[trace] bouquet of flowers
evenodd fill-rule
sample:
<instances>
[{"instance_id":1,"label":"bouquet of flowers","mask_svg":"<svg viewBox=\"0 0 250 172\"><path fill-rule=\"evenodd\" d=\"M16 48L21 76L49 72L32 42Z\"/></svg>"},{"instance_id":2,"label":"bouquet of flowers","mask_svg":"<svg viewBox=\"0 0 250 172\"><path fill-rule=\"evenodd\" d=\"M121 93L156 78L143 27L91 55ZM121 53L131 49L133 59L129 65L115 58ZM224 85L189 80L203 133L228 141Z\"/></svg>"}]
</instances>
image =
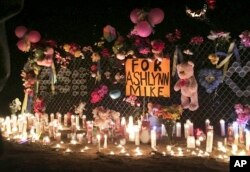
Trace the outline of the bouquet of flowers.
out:
<instances>
[{"instance_id":1,"label":"bouquet of flowers","mask_svg":"<svg viewBox=\"0 0 250 172\"><path fill-rule=\"evenodd\" d=\"M241 125L245 126L248 122L250 119L250 105L235 104L234 108L237 116L237 121L239 125Z\"/></svg>"}]
</instances>

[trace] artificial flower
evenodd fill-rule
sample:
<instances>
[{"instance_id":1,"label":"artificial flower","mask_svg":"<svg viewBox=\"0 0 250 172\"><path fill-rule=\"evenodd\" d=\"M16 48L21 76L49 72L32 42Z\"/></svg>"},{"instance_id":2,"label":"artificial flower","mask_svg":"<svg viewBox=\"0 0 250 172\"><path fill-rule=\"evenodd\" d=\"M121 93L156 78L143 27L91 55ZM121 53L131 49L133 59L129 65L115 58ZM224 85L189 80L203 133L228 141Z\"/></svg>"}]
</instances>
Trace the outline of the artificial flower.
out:
<instances>
[{"instance_id":1,"label":"artificial flower","mask_svg":"<svg viewBox=\"0 0 250 172\"><path fill-rule=\"evenodd\" d=\"M151 40L152 52L153 53L158 54L163 52L161 51L163 51L165 47L165 43L163 41L159 40L153 40L152 42Z\"/></svg>"},{"instance_id":2,"label":"artificial flower","mask_svg":"<svg viewBox=\"0 0 250 172\"><path fill-rule=\"evenodd\" d=\"M221 32L223 31L220 32L210 31L210 35L207 36L208 39L215 41L229 41L230 37L231 39L230 32Z\"/></svg>"},{"instance_id":3,"label":"artificial flower","mask_svg":"<svg viewBox=\"0 0 250 172\"><path fill-rule=\"evenodd\" d=\"M192 37L189 43L189 44L194 45L201 45L204 41L203 37L201 36L194 36L196 37Z\"/></svg>"},{"instance_id":4,"label":"artificial flower","mask_svg":"<svg viewBox=\"0 0 250 172\"><path fill-rule=\"evenodd\" d=\"M219 61L219 57L215 54L210 54L208 57L208 58L213 65L217 65Z\"/></svg>"},{"instance_id":5,"label":"artificial flower","mask_svg":"<svg viewBox=\"0 0 250 172\"><path fill-rule=\"evenodd\" d=\"M204 87L205 87L207 93L212 93L223 81L223 74L221 70L213 69L202 69L201 71L200 69L198 76L200 84Z\"/></svg>"},{"instance_id":6,"label":"artificial flower","mask_svg":"<svg viewBox=\"0 0 250 172\"><path fill-rule=\"evenodd\" d=\"M241 43L244 47L249 48L250 46L250 33L247 29L246 31L243 31L239 36L241 39Z\"/></svg>"},{"instance_id":7,"label":"artificial flower","mask_svg":"<svg viewBox=\"0 0 250 172\"><path fill-rule=\"evenodd\" d=\"M99 54L95 52L91 55L92 62L98 62L101 58Z\"/></svg>"},{"instance_id":8,"label":"artificial flower","mask_svg":"<svg viewBox=\"0 0 250 172\"><path fill-rule=\"evenodd\" d=\"M234 107L237 117L237 120L238 124L245 126L248 122L250 119L250 105L235 104Z\"/></svg>"}]
</instances>

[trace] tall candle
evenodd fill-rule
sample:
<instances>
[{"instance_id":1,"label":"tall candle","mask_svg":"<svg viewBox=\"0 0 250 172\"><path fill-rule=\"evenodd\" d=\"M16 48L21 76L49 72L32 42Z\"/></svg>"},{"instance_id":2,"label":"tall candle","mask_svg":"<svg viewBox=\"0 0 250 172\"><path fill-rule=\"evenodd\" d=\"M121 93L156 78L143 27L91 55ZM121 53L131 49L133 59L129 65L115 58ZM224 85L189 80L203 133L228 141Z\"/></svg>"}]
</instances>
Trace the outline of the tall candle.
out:
<instances>
[{"instance_id":1,"label":"tall candle","mask_svg":"<svg viewBox=\"0 0 250 172\"><path fill-rule=\"evenodd\" d=\"M249 151L250 151L250 131L248 130L246 130L246 150Z\"/></svg>"},{"instance_id":2,"label":"tall candle","mask_svg":"<svg viewBox=\"0 0 250 172\"><path fill-rule=\"evenodd\" d=\"M244 126L240 125L239 128L239 141L242 145L244 142Z\"/></svg>"},{"instance_id":3,"label":"tall candle","mask_svg":"<svg viewBox=\"0 0 250 172\"><path fill-rule=\"evenodd\" d=\"M184 125L184 131L185 137L186 139L188 135L189 137L189 126L186 122Z\"/></svg>"},{"instance_id":4,"label":"tall candle","mask_svg":"<svg viewBox=\"0 0 250 172\"><path fill-rule=\"evenodd\" d=\"M86 127L86 115L82 115L82 128L85 129Z\"/></svg>"},{"instance_id":5,"label":"tall candle","mask_svg":"<svg viewBox=\"0 0 250 172\"><path fill-rule=\"evenodd\" d=\"M178 122L176 124L176 137L181 137L181 124L182 123Z\"/></svg>"},{"instance_id":6,"label":"tall candle","mask_svg":"<svg viewBox=\"0 0 250 172\"><path fill-rule=\"evenodd\" d=\"M68 118L67 114L64 114L64 126L67 127L68 125Z\"/></svg>"},{"instance_id":7,"label":"tall candle","mask_svg":"<svg viewBox=\"0 0 250 172\"><path fill-rule=\"evenodd\" d=\"M79 115L76 115L75 119L76 117L76 128L79 129L80 129L80 128Z\"/></svg>"},{"instance_id":8,"label":"tall candle","mask_svg":"<svg viewBox=\"0 0 250 172\"><path fill-rule=\"evenodd\" d=\"M50 116L50 121L53 122L54 120L54 113L51 113Z\"/></svg>"},{"instance_id":9,"label":"tall candle","mask_svg":"<svg viewBox=\"0 0 250 172\"><path fill-rule=\"evenodd\" d=\"M133 117L131 116L129 116L129 121L127 130L128 130L129 137L129 141L133 142L135 139L135 135L134 130L133 126L134 128L133 121Z\"/></svg>"},{"instance_id":10,"label":"tall candle","mask_svg":"<svg viewBox=\"0 0 250 172\"><path fill-rule=\"evenodd\" d=\"M139 131L139 127L135 125L134 127L135 137L135 145L138 145L136 146L140 145L140 138Z\"/></svg>"},{"instance_id":11,"label":"tall candle","mask_svg":"<svg viewBox=\"0 0 250 172\"><path fill-rule=\"evenodd\" d=\"M166 129L164 124L162 124L161 127L161 136L166 136Z\"/></svg>"},{"instance_id":12,"label":"tall candle","mask_svg":"<svg viewBox=\"0 0 250 172\"><path fill-rule=\"evenodd\" d=\"M239 138L239 134L238 133L234 135L234 144L237 145L238 145Z\"/></svg>"},{"instance_id":13,"label":"tall candle","mask_svg":"<svg viewBox=\"0 0 250 172\"><path fill-rule=\"evenodd\" d=\"M75 125L75 115L71 115L71 125L72 127L74 123Z\"/></svg>"},{"instance_id":14,"label":"tall candle","mask_svg":"<svg viewBox=\"0 0 250 172\"><path fill-rule=\"evenodd\" d=\"M225 120L221 119L220 121L220 125L221 135L223 138L225 135Z\"/></svg>"},{"instance_id":15,"label":"tall candle","mask_svg":"<svg viewBox=\"0 0 250 172\"><path fill-rule=\"evenodd\" d=\"M97 137L98 147L98 152L100 152L100 142L101 136L99 134L95 137Z\"/></svg>"},{"instance_id":16,"label":"tall candle","mask_svg":"<svg viewBox=\"0 0 250 172\"><path fill-rule=\"evenodd\" d=\"M206 133L209 125L210 125L210 121L211 120L207 119L205 121L205 125Z\"/></svg>"},{"instance_id":17,"label":"tall candle","mask_svg":"<svg viewBox=\"0 0 250 172\"><path fill-rule=\"evenodd\" d=\"M57 113L58 123L60 126L62 122L62 117L60 113Z\"/></svg>"},{"instance_id":18,"label":"tall candle","mask_svg":"<svg viewBox=\"0 0 250 172\"><path fill-rule=\"evenodd\" d=\"M193 136L188 136L187 139L187 148L195 148L195 137Z\"/></svg>"},{"instance_id":19,"label":"tall candle","mask_svg":"<svg viewBox=\"0 0 250 172\"><path fill-rule=\"evenodd\" d=\"M61 133L59 132L58 131L55 135L56 141L59 142L61 141Z\"/></svg>"},{"instance_id":20,"label":"tall candle","mask_svg":"<svg viewBox=\"0 0 250 172\"><path fill-rule=\"evenodd\" d=\"M233 123L233 134L235 134L233 135L238 134L238 124L235 120Z\"/></svg>"},{"instance_id":21,"label":"tall candle","mask_svg":"<svg viewBox=\"0 0 250 172\"><path fill-rule=\"evenodd\" d=\"M156 128L154 127L151 131L151 148L155 149L156 147Z\"/></svg>"},{"instance_id":22,"label":"tall candle","mask_svg":"<svg viewBox=\"0 0 250 172\"><path fill-rule=\"evenodd\" d=\"M206 148L207 153L208 152L212 152L213 146L213 130L209 130L207 133L207 137Z\"/></svg>"},{"instance_id":23,"label":"tall candle","mask_svg":"<svg viewBox=\"0 0 250 172\"><path fill-rule=\"evenodd\" d=\"M189 136L193 136L194 135L193 128L193 123L191 121L189 124Z\"/></svg>"},{"instance_id":24,"label":"tall candle","mask_svg":"<svg viewBox=\"0 0 250 172\"><path fill-rule=\"evenodd\" d=\"M107 148L107 135L105 133L104 138L104 143L103 147L106 148Z\"/></svg>"}]
</instances>

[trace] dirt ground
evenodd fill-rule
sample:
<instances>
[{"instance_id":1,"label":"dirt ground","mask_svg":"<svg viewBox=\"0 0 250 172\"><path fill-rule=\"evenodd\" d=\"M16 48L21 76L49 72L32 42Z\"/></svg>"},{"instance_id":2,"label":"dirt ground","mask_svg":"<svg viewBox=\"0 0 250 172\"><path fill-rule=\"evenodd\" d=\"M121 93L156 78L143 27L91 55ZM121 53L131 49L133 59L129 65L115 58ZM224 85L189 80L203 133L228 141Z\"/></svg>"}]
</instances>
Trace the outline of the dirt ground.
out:
<instances>
[{"instance_id":1,"label":"dirt ground","mask_svg":"<svg viewBox=\"0 0 250 172\"><path fill-rule=\"evenodd\" d=\"M0 172L27 172L32 171L37 172L44 171L67 172L65 171L94 172L132 172L137 172L141 171L146 172L165 172L174 171L172 172L181 171L185 172L192 171L207 171L211 172L216 171L229 171L229 164L220 162L210 158L190 157L185 157L162 156L162 154L156 153L153 155L148 152L143 156L136 157L134 156L110 155L107 153L97 153L96 147L90 147L90 151L65 153L65 151L54 149L50 146L45 146L31 143L19 144L9 141L4 141L4 154L0 158ZM146 147L151 148L147 144Z\"/></svg>"}]
</instances>

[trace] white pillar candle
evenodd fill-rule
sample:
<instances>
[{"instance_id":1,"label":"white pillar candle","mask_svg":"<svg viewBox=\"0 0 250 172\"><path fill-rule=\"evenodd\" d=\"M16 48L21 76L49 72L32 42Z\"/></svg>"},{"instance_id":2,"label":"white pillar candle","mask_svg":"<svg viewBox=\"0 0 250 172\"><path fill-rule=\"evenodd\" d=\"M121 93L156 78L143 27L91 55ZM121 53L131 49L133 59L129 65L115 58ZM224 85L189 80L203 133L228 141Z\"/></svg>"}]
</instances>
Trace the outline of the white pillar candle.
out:
<instances>
[{"instance_id":1,"label":"white pillar candle","mask_svg":"<svg viewBox=\"0 0 250 172\"><path fill-rule=\"evenodd\" d=\"M68 125L68 118L67 114L64 114L64 126L67 127Z\"/></svg>"},{"instance_id":2,"label":"white pillar candle","mask_svg":"<svg viewBox=\"0 0 250 172\"><path fill-rule=\"evenodd\" d=\"M233 134L235 134L233 135L238 134L238 124L235 120L233 123Z\"/></svg>"},{"instance_id":3,"label":"white pillar candle","mask_svg":"<svg viewBox=\"0 0 250 172\"><path fill-rule=\"evenodd\" d=\"M97 136L98 148L98 152L100 152L100 141L101 137L98 133L97 135L96 138Z\"/></svg>"},{"instance_id":4,"label":"white pillar candle","mask_svg":"<svg viewBox=\"0 0 250 172\"><path fill-rule=\"evenodd\" d=\"M189 126L186 122L184 125L184 131L185 137L186 139L188 135L189 137Z\"/></svg>"},{"instance_id":5,"label":"white pillar candle","mask_svg":"<svg viewBox=\"0 0 250 172\"><path fill-rule=\"evenodd\" d=\"M248 130L246 130L246 150L249 151L250 151L250 131Z\"/></svg>"},{"instance_id":6,"label":"white pillar candle","mask_svg":"<svg viewBox=\"0 0 250 172\"><path fill-rule=\"evenodd\" d=\"M244 139L244 126L240 125L239 128L239 143L243 144L245 140Z\"/></svg>"},{"instance_id":7,"label":"white pillar candle","mask_svg":"<svg viewBox=\"0 0 250 172\"><path fill-rule=\"evenodd\" d=\"M205 125L206 133L209 125L210 125L210 121L211 120L207 119L205 121Z\"/></svg>"},{"instance_id":8,"label":"white pillar candle","mask_svg":"<svg viewBox=\"0 0 250 172\"><path fill-rule=\"evenodd\" d=\"M188 136L187 139L187 148L195 148L195 137L193 136Z\"/></svg>"},{"instance_id":9,"label":"white pillar candle","mask_svg":"<svg viewBox=\"0 0 250 172\"><path fill-rule=\"evenodd\" d=\"M138 145L136 146L140 145L140 141L139 128L136 124L134 127L135 137L135 145Z\"/></svg>"},{"instance_id":10,"label":"white pillar candle","mask_svg":"<svg viewBox=\"0 0 250 172\"><path fill-rule=\"evenodd\" d=\"M50 122L53 122L54 120L54 113L51 113L50 116Z\"/></svg>"},{"instance_id":11,"label":"white pillar candle","mask_svg":"<svg viewBox=\"0 0 250 172\"><path fill-rule=\"evenodd\" d=\"M103 148L105 148L106 150L107 146L107 135L105 133L104 138L104 143Z\"/></svg>"},{"instance_id":12,"label":"white pillar candle","mask_svg":"<svg viewBox=\"0 0 250 172\"><path fill-rule=\"evenodd\" d=\"M211 130L210 129L207 133L207 136L206 149L207 152L212 152L213 146L213 131Z\"/></svg>"},{"instance_id":13,"label":"white pillar candle","mask_svg":"<svg viewBox=\"0 0 250 172\"><path fill-rule=\"evenodd\" d=\"M193 128L193 123L191 121L189 124L189 136L193 136L194 135Z\"/></svg>"},{"instance_id":14,"label":"white pillar candle","mask_svg":"<svg viewBox=\"0 0 250 172\"><path fill-rule=\"evenodd\" d=\"M62 116L59 112L58 114L57 112L58 124L61 125L62 121Z\"/></svg>"},{"instance_id":15,"label":"white pillar candle","mask_svg":"<svg viewBox=\"0 0 250 172\"><path fill-rule=\"evenodd\" d=\"M181 124L182 123L178 122L176 124L176 137L181 137Z\"/></svg>"},{"instance_id":16,"label":"white pillar candle","mask_svg":"<svg viewBox=\"0 0 250 172\"><path fill-rule=\"evenodd\" d=\"M237 145L238 145L239 138L239 134L235 134L234 137L234 144Z\"/></svg>"},{"instance_id":17,"label":"white pillar candle","mask_svg":"<svg viewBox=\"0 0 250 172\"><path fill-rule=\"evenodd\" d=\"M5 119L6 131L6 132L8 136L11 132L11 127L10 118L8 115Z\"/></svg>"},{"instance_id":18,"label":"white pillar candle","mask_svg":"<svg viewBox=\"0 0 250 172\"><path fill-rule=\"evenodd\" d=\"M221 119L220 121L220 125L221 135L223 138L225 135L225 120Z\"/></svg>"},{"instance_id":19,"label":"white pillar candle","mask_svg":"<svg viewBox=\"0 0 250 172\"><path fill-rule=\"evenodd\" d=\"M82 115L82 128L85 129L86 127L86 115Z\"/></svg>"},{"instance_id":20,"label":"white pillar candle","mask_svg":"<svg viewBox=\"0 0 250 172\"><path fill-rule=\"evenodd\" d=\"M79 115L76 115L75 119L76 117L76 128L79 129L80 129L80 128Z\"/></svg>"},{"instance_id":21,"label":"white pillar candle","mask_svg":"<svg viewBox=\"0 0 250 172\"><path fill-rule=\"evenodd\" d=\"M164 124L162 124L161 127L161 136L166 136L166 129Z\"/></svg>"},{"instance_id":22,"label":"white pillar candle","mask_svg":"<svg viewBox=\"0 0 250 172\"><path fill-rule=\"evenodd\" d=\"M19 117L18 122L18 132L21 133L22 133L24 120L23 117Z\"/></svg>"},{"instance_id":23,"label":"white pillar candle","mask_svg":"<svg viewBox=\"0 0 250 172\"><path fill-rule=\"evenodd\" d=\"M156 147L156 128L154 127L151 131L151 148L155 149Z\"/></svg>"},{"instance_id":24,"label":"white pillar candle","mask_svg":"<svg viewBox=\"0 0 250 172\"><path fill-rule=\"evenodd\" d=\"M40 136L41 132L41 129L40 122L37 121L35 127L36 125L36 135L39 136Z\"/></svg>"},{"instance_id":25,"label":"white pillar candle","mask_svg":"<svg viewBox=\"0 0 250 172\"><path fill-rule=\"evenodd\" d=\"M46 113L42 116L44 116L45 125L47 126L49 123L49 117L47 113Z\"/></svg>"},{"instance_id":26,"label":"white pillar candle","mask_svg":"<svg viewBox=\"0 0 250 172\"><path fill-rule=\"evenodd\" d=\"M74 123L75 125L75 115L71 115L71 125L72 127Z\"/></svg>"},{"instance_id":27,"label":"white pillar candle","mask_svg":"<svg viewBox=\"0 0 250 172\"><path fill-rule=\"evenodd\" d=\"M133 117L131 116L129 116L129 121L127 130L129 135L129 141L134 142L135 138L134 128L133 121Z\"/></svg>"}]
</instances>

